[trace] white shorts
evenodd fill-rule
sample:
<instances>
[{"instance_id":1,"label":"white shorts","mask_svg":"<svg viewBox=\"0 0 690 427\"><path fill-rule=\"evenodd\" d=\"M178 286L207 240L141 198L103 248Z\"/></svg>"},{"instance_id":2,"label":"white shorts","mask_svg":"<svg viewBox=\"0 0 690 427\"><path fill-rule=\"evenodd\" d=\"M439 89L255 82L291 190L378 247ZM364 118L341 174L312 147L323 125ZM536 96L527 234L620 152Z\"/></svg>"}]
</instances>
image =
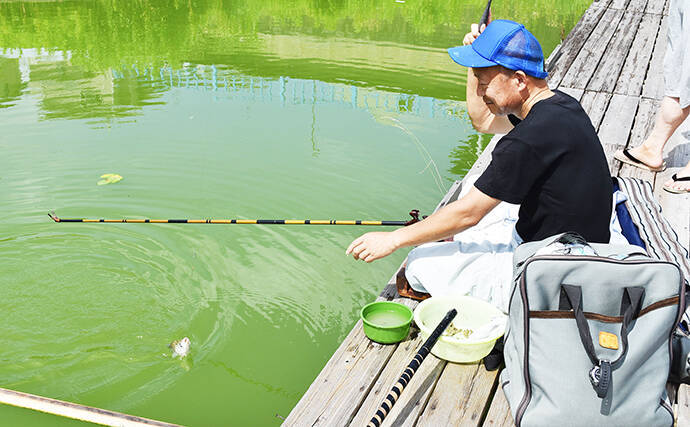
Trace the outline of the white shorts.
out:
<instances>
[{"instance_id":1,"label":"white shorts","mask_svg":"<svg viewBox=\"0 0 690 427\"><path fill-rule=\"evenodd\" d=\"M668 18L668 32L666 48L664 59L664 80L665 90L664 94L669 97L679 98L681 109L690 105L690 0L671 0Z\"/></svg>"}]
</instances>

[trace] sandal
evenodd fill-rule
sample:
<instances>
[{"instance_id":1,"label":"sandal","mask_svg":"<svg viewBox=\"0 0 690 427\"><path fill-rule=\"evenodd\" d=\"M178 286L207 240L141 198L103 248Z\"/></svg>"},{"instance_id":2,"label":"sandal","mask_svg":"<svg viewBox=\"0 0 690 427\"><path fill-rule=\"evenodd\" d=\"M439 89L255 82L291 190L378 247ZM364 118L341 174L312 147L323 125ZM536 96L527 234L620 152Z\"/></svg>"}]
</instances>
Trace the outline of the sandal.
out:
<instances>
[{"instance_id":1,"label":"sandal","mask_svg":"<svg viewBox=\"0 0 690 427\"><path fill-rule=\"evenodd\" d=\"M665 185L664 184L663 189L666 191L671 193L678 194L690 193L690 188L682 189L681 190ZM685 182L690 181L690 176L686 177L677 177L677 174L673 174L672 179L674 183L677 182Z\"/></svg>"},{"instance_id":2,"label":"sandal","mask_svg":"<svg viewBox=\"0 0 690 427\"><path fill-rule=\"evenodd\" d=\"M628 149L623 149L615 152L613 157L623 163L624 163L646 170L653 172L663 172L666 168L666 164L664 163L659 167L654 168L649 166L643 162L636 158L630 153Z\"/></svg>"}]
</instances>

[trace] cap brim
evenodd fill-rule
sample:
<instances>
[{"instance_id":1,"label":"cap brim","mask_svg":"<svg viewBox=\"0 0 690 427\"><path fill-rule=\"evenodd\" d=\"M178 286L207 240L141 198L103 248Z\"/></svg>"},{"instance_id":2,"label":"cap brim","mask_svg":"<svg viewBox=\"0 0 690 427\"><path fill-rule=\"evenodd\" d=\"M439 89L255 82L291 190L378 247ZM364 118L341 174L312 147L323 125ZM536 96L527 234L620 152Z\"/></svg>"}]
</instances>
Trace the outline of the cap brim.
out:
<instances>
[{"instance_id":1,"label":"cap brim","mask_svg":"<svg viewBox=\"0 0 690 427\"><path fill-rule=\"evenodd\" d=\"M472 47L472 45L466 45L464 46L459 46L448 49L449 55L453 61L460 65L472 68L478 68L489 67L499 65L496 63L486 59L477 53Z\"/></svg>"}]
</instances>

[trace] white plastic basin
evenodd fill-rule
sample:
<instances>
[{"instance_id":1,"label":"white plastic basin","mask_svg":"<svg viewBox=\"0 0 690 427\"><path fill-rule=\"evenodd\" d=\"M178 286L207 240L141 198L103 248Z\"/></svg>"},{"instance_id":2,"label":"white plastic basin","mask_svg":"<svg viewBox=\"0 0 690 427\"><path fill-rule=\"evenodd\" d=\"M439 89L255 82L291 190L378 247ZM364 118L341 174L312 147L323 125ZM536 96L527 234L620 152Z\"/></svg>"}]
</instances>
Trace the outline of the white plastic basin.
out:
<instances>
[{"instance_id":1,"label":"white plastic basin","mask_svg":"<svg viewBox=\"0 0 690 427\"><path fill-rule=\"evenodd\" d=\"M503 314L500 310L485 301L469 296L453 296L451 297L432 297L421 302L414 311L414 320L419 328L424 339L428 337L449 310L455 308L458 312L455 318L451 324L458 328L476 330L489 322L492 318ZM440 358L448 361L462 363L475 362L485 357L492 349L497 339L503 335L504 329L494 335L478 340L450 336L441 336L432 348L431 353Z\"/></svg>"}]
</instances>

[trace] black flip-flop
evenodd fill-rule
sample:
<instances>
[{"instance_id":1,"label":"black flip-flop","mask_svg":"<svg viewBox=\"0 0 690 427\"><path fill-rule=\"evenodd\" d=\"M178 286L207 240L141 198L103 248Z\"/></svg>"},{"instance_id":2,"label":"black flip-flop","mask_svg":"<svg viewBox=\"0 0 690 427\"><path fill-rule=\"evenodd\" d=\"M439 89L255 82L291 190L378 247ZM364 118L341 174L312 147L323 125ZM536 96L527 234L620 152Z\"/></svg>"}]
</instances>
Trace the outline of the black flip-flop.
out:
<instances>
[{"instance_id":1,"label":"black flip-flop","mask_svg":"<svg viewBox=\"0 0 690 427\"><path fill-rule=\"evenodd\" d=\"M654 172L660 172L665 170L666 165L662 163L662 166L654 168L649 166L640 160L635 157L630 153L628 149L623 149L615 152L613 157L622 162L642 169L647 170Z\"/></svg>"},{"instance_id":2,"label":"black flip-flop","mask_svg":"<svg viewBox=\"0 0 690 427\"><path fill-rule=\"evenodd\" d=\"M681 190L676 189L672 187L665 185L664 184L663 189L666 191L671 193L678 194L690 193L690 188ZM686 182L690 181L690 176L686 177L677 177L677 174L672 174L674 175L670 178L675 182Z\"/></svg>"}]
</instances>

